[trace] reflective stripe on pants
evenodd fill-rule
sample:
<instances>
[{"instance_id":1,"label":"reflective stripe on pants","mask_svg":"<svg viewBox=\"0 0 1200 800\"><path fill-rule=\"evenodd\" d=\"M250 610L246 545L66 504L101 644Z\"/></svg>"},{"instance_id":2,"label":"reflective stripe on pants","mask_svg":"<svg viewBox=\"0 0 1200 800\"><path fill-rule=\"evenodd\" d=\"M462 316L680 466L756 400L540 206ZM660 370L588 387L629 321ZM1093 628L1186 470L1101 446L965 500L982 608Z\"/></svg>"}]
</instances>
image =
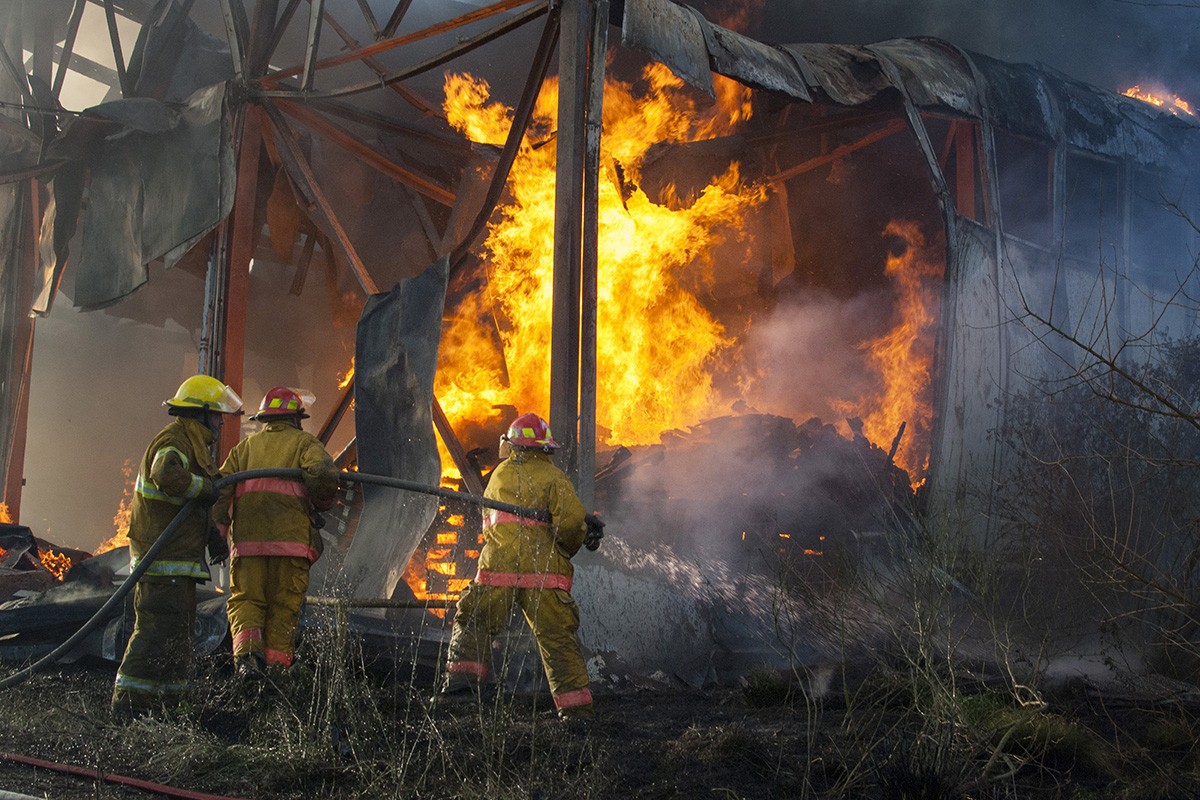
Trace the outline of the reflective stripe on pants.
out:
<instances>
[{"instance_id":1,"label":"reflective stripe on pants","mask_svg":"<svg viewBox=\"0 0 1200 800\"><path fill-rule=\"evenodd\" d=\"M448 654L448 671L466 671L464 664L486 665L490 658L492 641L507 624L514 603L520 607L535 636L552 693L557 697L588 691L588 675L577 633L579 622L578 609L570 594L562 589L537 589L491 586L471 583L458 601Z\"/></svg>"}]
</instances>

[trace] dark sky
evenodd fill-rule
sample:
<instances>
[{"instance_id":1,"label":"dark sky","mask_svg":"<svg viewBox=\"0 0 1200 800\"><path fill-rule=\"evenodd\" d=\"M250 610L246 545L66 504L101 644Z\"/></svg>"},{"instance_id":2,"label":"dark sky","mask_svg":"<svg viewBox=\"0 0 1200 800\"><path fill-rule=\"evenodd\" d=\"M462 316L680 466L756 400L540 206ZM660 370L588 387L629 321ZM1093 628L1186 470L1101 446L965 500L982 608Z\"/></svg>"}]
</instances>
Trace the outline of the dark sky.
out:
<instances>
[{"instance_id":1,"label":"dark sky","mask_svg":"<svg viewBox=\"0 0 1200 800\"><path fill-rule=\"evenodd\" d=\"M821 42L865 43L906 36L931 35L965 48L1008 61L1044 63L1079 79L1107 89L1119 89L1135 83L1158 83L1195 104L1200 100L1200 0L936 0L761 0L761 6L744 25L727 25L768 43ZM724 0L699 0L694 4L711 20L720 23L735 8L749 4Z\"/></svg>"}]
</instances>

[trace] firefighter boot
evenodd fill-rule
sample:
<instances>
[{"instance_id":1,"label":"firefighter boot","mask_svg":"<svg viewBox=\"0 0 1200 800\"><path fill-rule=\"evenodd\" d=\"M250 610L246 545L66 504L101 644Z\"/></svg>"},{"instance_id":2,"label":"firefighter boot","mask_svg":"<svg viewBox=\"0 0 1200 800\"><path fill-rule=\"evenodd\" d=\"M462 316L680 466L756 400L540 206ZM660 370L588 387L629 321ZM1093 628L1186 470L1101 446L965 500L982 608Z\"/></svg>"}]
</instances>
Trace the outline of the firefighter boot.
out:
<instances>
[{"instance_id":1,"label":"firefighter boot","mask_svg":"<svg viewBox=\"0 0 1200 800\"><path fill-rule=\"evenodd\" d=\"M234 658L236 676L239 681L247 685L260 683L264 677L264 671L265 663L262 654L258 652L249 652Z\"/></svg>"},{"instance_id":2,"label":"firefighter boot","mask_svg":"<svg viewBox=\"0 0 1200 800\"><path fill-rule=\"evenodd\" d=\"M476 703L481 699L483 684L473 676L460 673L447 673L440 689L432 699L434 707L453 707Z\"/></svg>"}]
</instances>

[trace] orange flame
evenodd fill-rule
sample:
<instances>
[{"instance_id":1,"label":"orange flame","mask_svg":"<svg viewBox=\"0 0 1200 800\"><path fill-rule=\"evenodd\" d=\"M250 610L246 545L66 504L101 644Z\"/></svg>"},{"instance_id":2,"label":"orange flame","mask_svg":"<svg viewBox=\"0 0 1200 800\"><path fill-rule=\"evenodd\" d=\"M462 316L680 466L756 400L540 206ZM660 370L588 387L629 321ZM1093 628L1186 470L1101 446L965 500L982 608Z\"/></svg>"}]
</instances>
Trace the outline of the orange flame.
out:
<instances>
[{"instance_id":1,"label":"orange flame","mask_svg":"<svg viewBox=\"0 0 1200 800\"><path fill-rule=\"evenodd\" d=\"M1139 83L1120 92L1125 96L1137 99L1163 109L1176 116L1185 116L1196 117L1196 113L1189 103L1176 94L1167 92L1160 94L1143 88Z\"/></svg>"},{"instance_id":2,"label":"orange flame","mask_svg":"<svg viewBox=\"0 0 1200 800\"><path fill-rule=\"evenodd\" d=\"M62 553L54 551L48 547L46 551L39 551L39 558L44 567L56 577L59 581L63 580L66 573L72 565L71 558Z\"/></svg>"},{"instance_id":3,"label":"orange flame","mask_svg":"<svg viewBox=\"0 0 1200 800\"><path fill-rule=\"evenodd\" d=\"M351 363L347 370L344 374L339 374L338 379L338 390L345 389L353 379L355 372L355 361L353 356L352 358Z\"/></svg>"},{"instance_id":4,"label":"orange flame","mask_svg":"<svg viewBox=\"0 0 1200 800\"><path fill-rule=\"evenodd\" d=\"M893 221L886 226L884 236L899 236L907 246L902 254L888 256L885 271L896 287L898 324L884 336L867 343L868 361L879 373L884 389L882 395L849 410L863 415L863 432L870 441L885 446L893 441L902 422L906 431L894 459L896 464L907 471L915 487L922 482L927 471L932 407L927 395L930 385L942 263L927 245L917 223Z\"/></svg>"},{"instance_id":5,"label":"orange flame","mask_svg":"<svg viewBox=\"0 0 1200 800\"><path fill-rule=\"evenodd\" d=\"M765 188L742 183L736 162L683 208L656 204L635 185L650 142L687 140L725 134L750 115L749 90L731 81L720 82L721 104L700 110L668 68L655 64L645 68L641 89L611 79L606 85L602 158L613 178L618 171L627 177L599 182L599 301L597 379L601 394L597 407L597 428L608 432L605 443L643 444L656 442L662 431L692 424L723 411L709 374L714 359L733 344L721 325L699 300L684 278L684 269L711 271L710 254L714 245L740 235L743 214L765 201ZM488 420L499 404L545 412L548 408L553 259L555 148L534 146L531 142L546 142L556 123L557 83L549 81L539 98L531 125L509 179L510 203L499 208L485 244L488 286L460 306L456 316L446 321L435 392L450 420ZM511 119L488 100L488 85L469 76L451 75L446 79L446 112L452 125L478 141L503 142Z\"/></svg>"},{"instance_id":6,"label":"orange flame","mask_svg":"<svg viewBox=\"0 0 1200 800\"><path fill-rule=\"evenodd\" d=\"M0 523L8 523L10 524L14 522L8 507L6 503L0 502Z\"/></svg>"},{"instance_id":7,"label":"orange flame","mask_svg":"<svg viewBox=\"0 0 1200 800\"><path fill-rule=\"evenodd\" d=\"M134 468L132 459L126 459L121 470L126 482L113 522L116 531L114 535L100 544L94 551L97 555L129 544L128 534L130 522L131 506L134 484L133 474Z\"/></svg>"}]
</instances>

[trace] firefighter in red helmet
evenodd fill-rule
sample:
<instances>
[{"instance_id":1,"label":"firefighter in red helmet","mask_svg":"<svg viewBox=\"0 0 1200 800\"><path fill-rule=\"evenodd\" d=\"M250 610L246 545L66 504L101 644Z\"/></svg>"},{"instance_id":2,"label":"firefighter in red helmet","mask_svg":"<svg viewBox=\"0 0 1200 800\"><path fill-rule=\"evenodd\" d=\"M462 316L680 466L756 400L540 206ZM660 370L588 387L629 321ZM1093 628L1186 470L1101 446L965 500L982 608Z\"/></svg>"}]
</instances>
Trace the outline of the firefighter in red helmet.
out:
<instances>
[{"instance_id":1,"label":"firefighter in red helmet","mask_svg":"<svg viewBox=\"0 0 1200 800\"><path fill-rule=\"evenodd\" d=\"M213 540L207 503L196 505L136 584L134 598L135 625L113 683L112 710L115 717L124 721L164 707L176 706L186 693L192 650L192 632L196 607L196 585L211 578L204 560L206 545L212 563L221 563L228 554L220 538ZM217 470L209 448L219 433L224 415L240 413L241 399L224 383L206 374L187 378L164 404L174 420L155 436L145 452L136 479L128 533L131 568L135 567L188 501L211 499Z\"/></svg>"},{"instance_id":2,"label":"firefighter in red helmet","mask_svg":"<svg viewBox=\"0 0 1200 800\"><path fill-rule=\"evenodd\" d=\"M230 594L227 605L237 673L244 678L258 677L265 666L290 667L293 661L295 634L307 587L310 564L320 556L321 542L312 513L332 507L338 486L338 469L317 438L302 430L301 420L308 417L300 394L286 387L276 387L267 392L254 419L265 423L265 428L235 445L221 468L222 475L257 469L299 468L304 472L302 480L257 477L223 489L214 508L214 519L229 537L231 545Z\"/></svg>"},{"instance_id":3,"label":"firefighter in red helmet","mask_svg":"<svg viewBox=\"0 0 1200 800\"><path fill-rule=\"evenodd\" d=\"M558 447L545 420L529 412L514 420L501 442L510 452L492 473L484 494L486 498L550 512L553 521L548 523L486 508L483 512L484 545L479 558L477 575L464 591L457 604L442 694L452 694L478 687L487 679L492 641L508 622L514 603L520 607L537 640L554 701L561 717L590 716L593 711L588 675L578 637L579 611L570 593L573 573L571 559L584 543L587 532L585 510L567 476L551 462L551 453Z\"/></svg>"}]
</instances>

